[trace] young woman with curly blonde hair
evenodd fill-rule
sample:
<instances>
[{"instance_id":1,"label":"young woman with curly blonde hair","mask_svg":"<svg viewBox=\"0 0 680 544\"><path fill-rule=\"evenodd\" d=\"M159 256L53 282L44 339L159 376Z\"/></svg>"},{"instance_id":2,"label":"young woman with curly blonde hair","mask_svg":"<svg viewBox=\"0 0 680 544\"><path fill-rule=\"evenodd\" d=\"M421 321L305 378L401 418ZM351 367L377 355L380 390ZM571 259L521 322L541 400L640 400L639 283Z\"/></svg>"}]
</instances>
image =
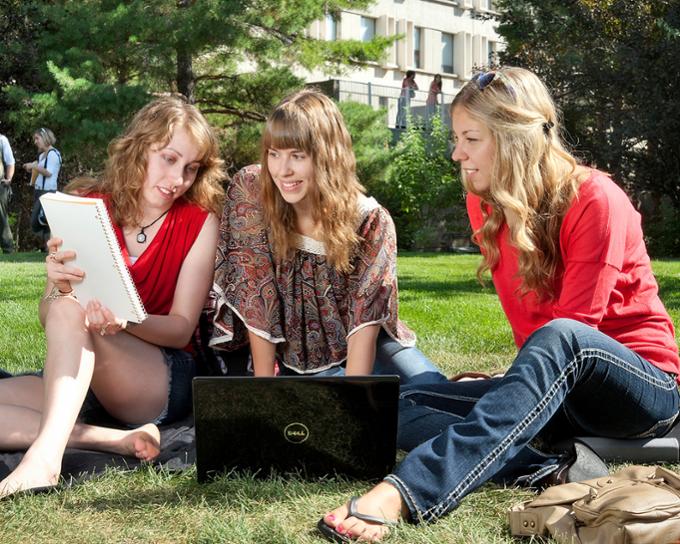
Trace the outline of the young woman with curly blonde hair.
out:
<instances>
[{"instance_id":1,"label":"young woman with curly blonde hair","mask_svg":"<svg viewBox=\"0 0 680 544\"><path fill-rule=\"evenodd\" d=\"M328 539L379 541L399 518L416 523L435 520L456 508L464 497L487 481L538 486L602 476L608 469L595 454L572 437L601 436L621 439L663 436L675 423L680 404L677 384L680 363L671 320L660 299L643 240L640 217L625 194L604 172L578 165L561 142L558 114L546 86L531 72L515 67L477 75L458 93L451 106L453 131L457 140L453 157L461 166L472 228L483 255L480 273L488 269L520 351L503 377L470 382L421 385L402 389L399 436L401 448L412 450L394 471L366 494L326 514L317 526Z\"/></svg>"},{"instance_id":2,"label":"young woman with curly blonde hair","mask_svg":"<svg viewBox=\"0 0 680 544\"><path fill-rule=\"evenodd\" d=\"M50 491L57 485L66 446L114 452L149 460L158 455L160 446L157 424L173 422L191 411L191 381L197 369L189 346L211 284L218 231L217 213L221 210L223 170L217 141L206 120L195 107L174 96L156 99L136 113L125 133L109 145L109 158L101 181L81 180L69 188L82 195L102 198L107 205L124 259L149 316L141 323L127 323L96 300L78 301L73 294L72 284L81 280L88 271L73 267L74 251L61 247L60 238L49 239L46 263L47 285L38 311L47 337L47 354L43 372L37 375L21 375L0 380L0 450L28 449L19 466L0 483L0 498L18 492ZM107 428L91 424L83 418L102 409L124 428Z\"/></svg>"},{"instance_id":3,"label":"young woman with curly blonde hair","mask_svg":"<svg viewBox=\"0 0 680 544\"><path fill-rule=\"evenodd\" d=\"M369 374L375 371L399 373L405 382L440 375L424 355L414 348L415 335L398 320L396 264L396 237L390 214L373 199L366 197L356 175L351 139L337 106L325 94L305 89L284 99L270 115L263 134L261 164L243 168L230 183L221 225L215 281L217 307L212 345L225 350L249 344L255 376L274 375L276 366L282 374Z\"/></svg>"}]
</instances>

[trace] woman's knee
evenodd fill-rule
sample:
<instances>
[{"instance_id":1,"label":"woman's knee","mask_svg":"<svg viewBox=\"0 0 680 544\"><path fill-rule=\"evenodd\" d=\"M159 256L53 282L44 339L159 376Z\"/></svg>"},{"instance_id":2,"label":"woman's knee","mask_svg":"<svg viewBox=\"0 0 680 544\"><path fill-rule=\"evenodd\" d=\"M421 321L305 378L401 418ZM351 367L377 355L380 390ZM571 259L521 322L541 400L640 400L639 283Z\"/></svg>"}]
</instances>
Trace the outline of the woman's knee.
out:
<instances>
[{"instance_id":1,"label":"woman's knee","mask_svg":"<svg viewBox=\"0 0 680 544\"><path fill-rule=\"evenodd\" d=\"M76 300L70 297L58 297L51 301L45 318L46 330L55 327L68 327L81 326L85 324L85 311Z\"/></svg>"},{"instance_id":2,"label":"woman's knee","mask_svg":"<svg viewBox=\"0 0 680 544\"><path fill-rule=\"evenodd\" d=\"M593 333L597 333L596 329L578 321L567 318L556 318L546 323L531 334L525 343L525 346L540 343L549 343L564 341L570 344L577 342L584 342Z\"/></svg>"},{"instance_id":3,"label":"woman's knee","mask_svg":"<svg viewBox=\"0 0 680 544\"><path fill-rule=\"evenodd\" d=\"M546 323L542 328L547 328L547 329L561 334L577 332L582 330L585 328L591 331L592 327L573 319L567 318L556 318Z\"/></svg>"}]
</instances>

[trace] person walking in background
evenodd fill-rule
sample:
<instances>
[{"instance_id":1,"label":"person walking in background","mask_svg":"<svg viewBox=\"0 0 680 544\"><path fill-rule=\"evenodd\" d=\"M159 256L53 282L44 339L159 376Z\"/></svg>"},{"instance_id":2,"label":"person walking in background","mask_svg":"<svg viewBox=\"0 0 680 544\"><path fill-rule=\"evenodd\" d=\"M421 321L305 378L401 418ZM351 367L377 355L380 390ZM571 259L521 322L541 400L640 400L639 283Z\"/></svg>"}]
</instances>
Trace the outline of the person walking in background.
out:
<instances>
[{"instance_id":1,"label":"person walking in background","mask_svg":"<svg viewBox=\"0 0 680 544\"><path fill-rule=\"evenodd\" d=\"M418 90L418 86L415 80L415 71L412 70L408 70L402 82L401 92L398 102L398 111L395 124L396 128L406 128L408 111L410 110L410 104L411 100L415 95L415 91Z\"/></svg>"},{"instance_id":2,"label":"person walking in background","mask_svg":"<svg viewBox=\"0 0 680 544\"><path fill-rule=\"evenodd\" d=\"M6 136L0 134L0 244L4 253L11 253L14 249L13 238L9 223L9 203L12 193L11 184L15 169L15 161L10 144Z\"/></svg>"},{"instance_id":3,"label":"person walking in background","mask_svg":"<svg viewBox=\"0 0 680 544\"><path fill-rule=\"evenodd\" d=\"M56 138L53 132L47 128L40 128L34 133L33 138L34 143L38 149L39 155L37 160L23 165L24 169L31 174L31 183L34 187L34 199L30 222L32 231L41 239L41 251L46 251L46 243L50 236L50 230L39 200L40 196L49 192L56 192L58 188L58 177L62 162L61 154L54 146Z\"/></svg>"},{"instance_id":4,"label":"person walking in background","mask_svg":"<svg viewBox=\"0 0 680 544\"><path fill-rule=\"evenodd\" d=\"M428 94L426 101L427 117L427 122L430 126L432 117L438 112L439 100L439 96L442 91L442 78L440 74L436 74L430 84Z\"/></svg>"}]
</instances>

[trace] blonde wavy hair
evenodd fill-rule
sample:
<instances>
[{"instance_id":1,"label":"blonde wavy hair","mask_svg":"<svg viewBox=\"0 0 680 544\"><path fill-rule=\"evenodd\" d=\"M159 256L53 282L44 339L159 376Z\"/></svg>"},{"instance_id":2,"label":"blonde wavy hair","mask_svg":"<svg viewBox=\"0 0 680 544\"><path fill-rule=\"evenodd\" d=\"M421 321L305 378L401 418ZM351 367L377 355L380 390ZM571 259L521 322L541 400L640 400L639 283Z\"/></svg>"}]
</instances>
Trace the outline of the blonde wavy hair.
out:
<instances>
[{"instance_id":1,"label":"blonde wavy hair","mask_svg":"<svg viewBox=\"0 0 680 544\"><path fill-rule=\"evenodd\" d=\"M508 224L511 244L518 250L518 273L522 280L521 293L536 292L541 299L555 299L555 275L561 261L559 234L563 218L577 194L581 181L577 174L577 161L567 150L560 136L560 122L557 109L546 87L536 75L526 69L507 67L497 71L481 74L468 83L456 96L451 105L451 114L457 108L464 108L469 115L489 128L494 140L495 154L489 189L482 193L476 192L463 173L464 188L481 198L484 223L473 235L485 254L478 270L478 277L497 264L500 256L496 241L503 222Z\"/></svg>"},{"instance_id":2,"label":"blonde wavy hair","mask_svg":"<svg viewBox=\"0 0 680 544\"><path fill-rule=\"evenodd\" d=\"M283 199L268 170L267 161L269 149L297 149L303 151L311 157L314 169L314 180L307 197L312 200L313 220L321 225L322 241L325 245L328 262L337 270L345 273L351 270L350 262L361 239L357 233L360 217L358 198L365 190L356 177L356 162L349 133L339 110L333 101L318 91L306 89L295 93L287 97L274 109L266 124L262 139L260 180L263 192L263 205L275 258L279 261L288 256L294 246L296 235L295 212L292 206Z\"/></svg>"},{"instance_id":3,"label":"blonde wavy hair","mask_svg":"<svg viewBox=\"0 0 680 544\"><path fill-rule=\"evenodd\" d=\"M217 140L210 126L198 109L178 96L168 96L155 99L137 112L123 134L112 141L108 147L108 158L99 183L88 185L86 180L75 180L74 187L66 187L82 194L94 190L110 195L114 221L120 225L137 225L142 218L141 194L146 175L149 149L167 146L176 128L185 128L199 147L200 166L196 179L183 198L219 216L222 210L224 193L222 184L225 174Z\"/></svg>"}]
</instances>

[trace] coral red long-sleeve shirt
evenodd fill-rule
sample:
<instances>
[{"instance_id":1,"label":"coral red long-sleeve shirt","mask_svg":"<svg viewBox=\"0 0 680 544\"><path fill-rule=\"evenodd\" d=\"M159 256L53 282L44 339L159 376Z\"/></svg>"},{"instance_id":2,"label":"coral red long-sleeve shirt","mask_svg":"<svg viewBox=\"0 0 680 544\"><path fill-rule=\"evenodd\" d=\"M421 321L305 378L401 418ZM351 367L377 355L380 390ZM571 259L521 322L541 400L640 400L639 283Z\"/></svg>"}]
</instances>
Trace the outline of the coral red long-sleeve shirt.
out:
<instances>
[{"instance_id":1,"label":"coral red long-sleeve shirt","mask_svg":"<svg viewBox=\"0 0 680 544\"><path fill-rule=\"evenodd\" d=\"M680 375L680 363L672 322L660 299L643 238L639 215L624 192L604 173L593 170L590 177L580 185L579 193L564 218L560 231L561 265L556 275L556 298L551 301L540 301L533 291L521 297L518 290L521 283L517 275L518 265L517 250L510 244L508 225L503 225L498 236L500 260L492 271L492 278L504 311L510 323L517 346L521 347L531 333L554 318L570 318L592 326L623 344L662 370ZM477 231L483 224L481 201L476 195L467 194L467 208L473 231Z\"/></svg>"}]
</instances>

